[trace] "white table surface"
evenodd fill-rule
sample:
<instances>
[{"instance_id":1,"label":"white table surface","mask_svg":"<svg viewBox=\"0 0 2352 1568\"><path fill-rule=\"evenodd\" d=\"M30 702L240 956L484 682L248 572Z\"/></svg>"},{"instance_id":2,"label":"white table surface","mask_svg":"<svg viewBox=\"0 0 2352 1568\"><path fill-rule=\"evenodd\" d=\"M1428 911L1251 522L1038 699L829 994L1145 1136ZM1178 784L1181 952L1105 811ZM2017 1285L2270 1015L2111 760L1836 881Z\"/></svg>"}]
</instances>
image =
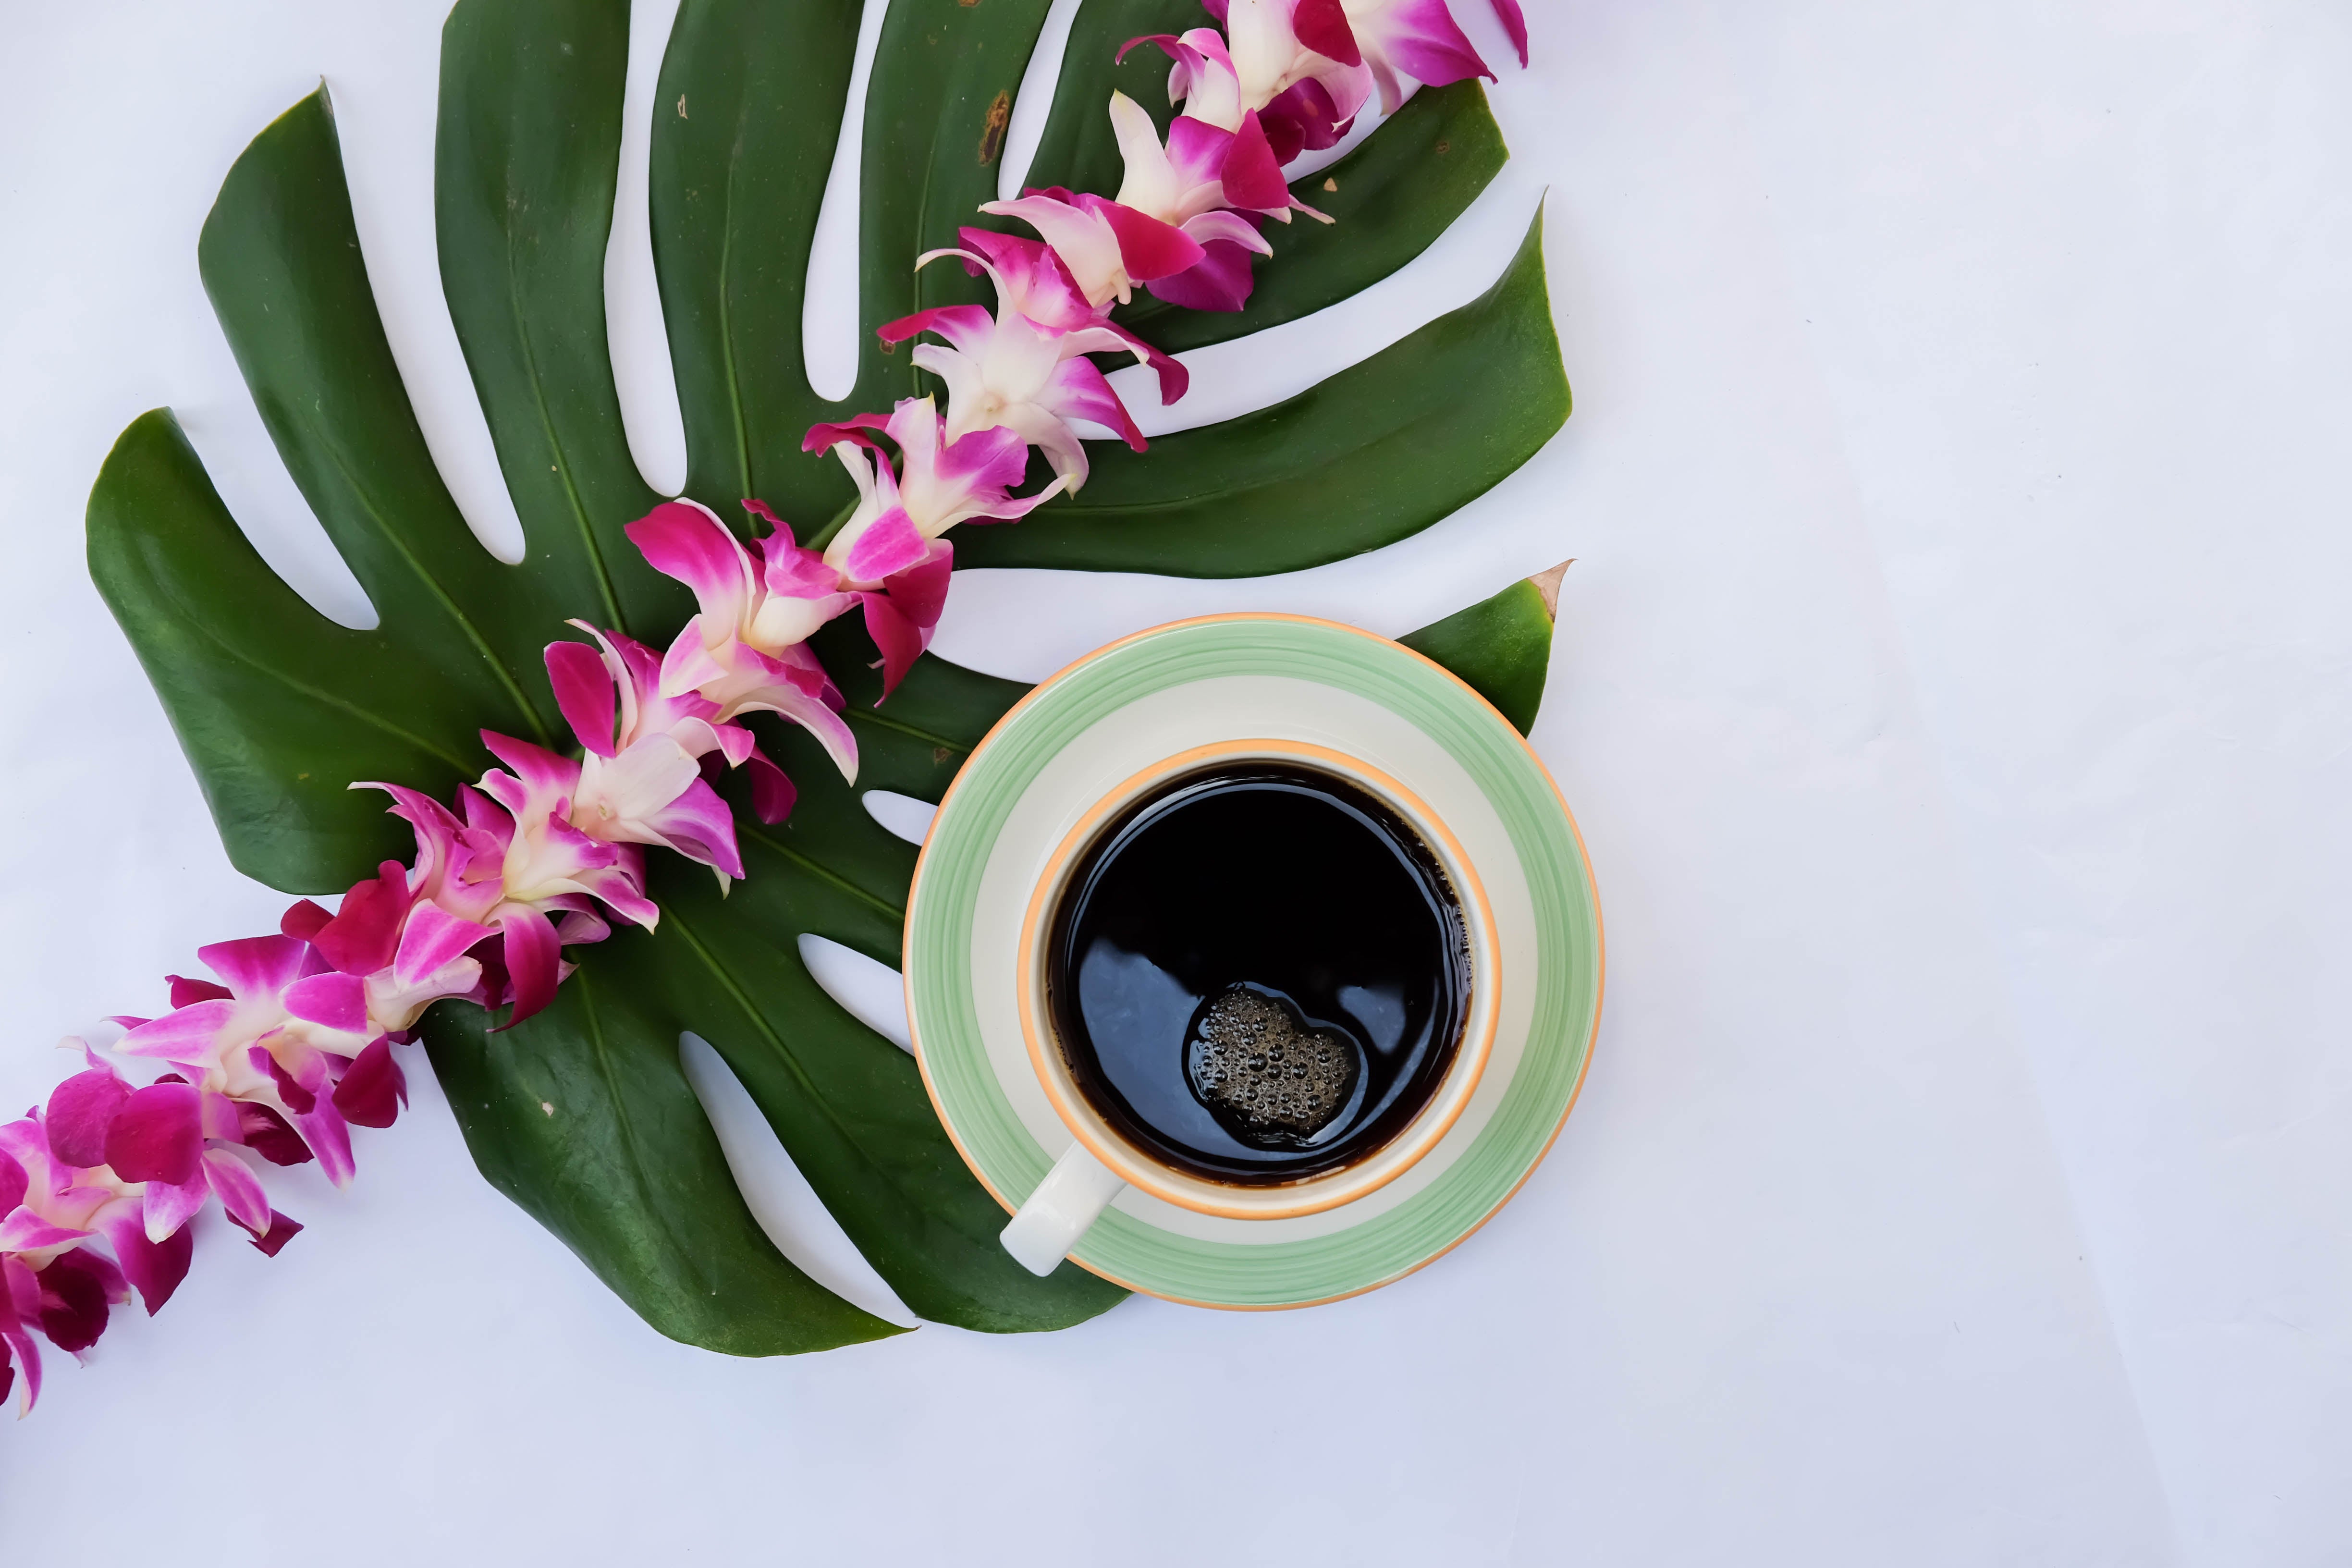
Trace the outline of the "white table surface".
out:
<instances>
[{"instance_id":1,"label":"white table surface","mask_svg":"<svg viewBox=\"0 0 2352 1568\"><path fill-rule=\"evenodd\" d=\"M0 1557L13 1563L2341 1563L2352 1559L2352 1048L2347 1039L2351 848L2352 24L2342 5L1537 3L1536 66L1494 93L1517 161L1453 238L1374 298L1203 364L1196 418L1287 392L1483 287L1544 186L1552 300L1579 408L1563 435L1504 486L1414 542L1339 567L1251 584L961 576L941 651L1028 678L1109 637L1187 612L1278 605L1399 632L1571 554L1539 748L1580 817L1609 914L1611 983L1595 1066L1566 1136L1516 1203L1443 1265L1370 1297L1297 1314L1218 1315L1139 1299L1059 1336L992 1338L941 1328L821 1356L745 1363L662 1341L476 1174L420 1058L411 1116L363 1142L348 1194L300 1171L278 1188L310 1229L272 1262L206 1223L194 1274L161 1318L125 1317L80 1371L60 1354L36 1417L0 1431ZM195 277L196 227L235 153L323 73L332 86L375 288L436 444L478 525L501 527L494 468L435 279L428 187L440 0L0 3L0 1104L26 1104L72 1065L49 1042L110 1011L149 1009L198 942L270 928L282 900L230 871L161 712L83 570L80 510L112 437L143 408L176 407L248 530L324 603L352 603L248 405ZM641 456L656 479L683 467L660 395L639 205L616 253L614 312ZM667 5L640 14L640 102Z\"/></svg>"}]
</instances>

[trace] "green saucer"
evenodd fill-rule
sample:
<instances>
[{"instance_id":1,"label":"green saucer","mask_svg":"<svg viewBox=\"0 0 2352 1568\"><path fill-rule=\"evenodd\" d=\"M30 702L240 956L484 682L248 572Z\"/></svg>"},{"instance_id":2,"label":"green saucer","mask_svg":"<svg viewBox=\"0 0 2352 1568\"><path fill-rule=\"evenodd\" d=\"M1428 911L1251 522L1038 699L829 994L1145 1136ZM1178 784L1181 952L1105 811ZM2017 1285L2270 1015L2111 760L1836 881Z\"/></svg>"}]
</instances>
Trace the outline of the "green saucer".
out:
<instances>
[{"instance_id":1,"label":"green saucer","mask_svg":"<svg viewBox=\"0 0 2352 1568\"><path fill-rule=\"evenodd\" d=\"M1016 997L1018 927L1038 875L1061 837L1114 784L1152 763L1208 742L1265 736L1310 742L1364 757L1418 794L1460 838L1492 903L1501 941L1502 1019L1490 1063L1467 1111L1429 1155L1389 1186L1334 1210L1285 1220L1238 1220L1192 1214L1129 1188L1073 1250L1071 1260L1120 1285L1188 1303L1241 1309L1298 1307L1370 1290L1420 1268L1458 1244L1512 1196L1560 1132L1589 1062L1602 991L1602 930L1591 871L1577 828L1548 773L1512 726L1451 672L1396 643L1332 623L1279 616L1229 616L1164 626L1097 650L1035 689L977 747L931 823L910 896L905 933L905 988L916 1053L936 1109L969 1165L1009 1212L1026 1197L1073 1140L1037 1086L1020 1032Z\"/></svg>"}]
</instances>

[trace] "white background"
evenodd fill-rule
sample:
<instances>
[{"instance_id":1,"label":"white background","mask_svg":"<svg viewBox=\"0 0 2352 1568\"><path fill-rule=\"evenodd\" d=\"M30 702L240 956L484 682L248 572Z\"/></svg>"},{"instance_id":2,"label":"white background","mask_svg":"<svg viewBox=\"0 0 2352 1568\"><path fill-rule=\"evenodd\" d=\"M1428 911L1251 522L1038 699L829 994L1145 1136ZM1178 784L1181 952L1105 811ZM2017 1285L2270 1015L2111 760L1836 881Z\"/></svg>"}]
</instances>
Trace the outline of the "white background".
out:
<instances>
[{"instance_id":1,"label":"white background","mask_svg":"<svg viewBox=\"0 0 2352 1568\"><path fill-rule=\"evenodd\" d=\"M1372 299L1204 364L1197 418L1291 390L1482 288L1545 186L1551 296L1579 410L1533 464L1451 521L1380 556L1268 583L961 577L942 651L1032 678L1107 637L1186 612L1279 605L1398 632L1572 554L1539 746L1581 819L1609 915L1611 984L1595 1067L1566 1136L1516 1203L1442 1265L1369 1298L1296 1314L1221 1315L1139 1300L1060 1336L990 1338L941 1328L817 1357L741 1363L661 1341L477 1175L420 1061L413 1115L364 1141L347 1194L297 1172L278 1200L311 1227L272 1262L207 1225L195 1272L161 1319L123 1318L82 1371L58 1354L40 1410L0 1435L0 1556L13 1563L881 1562L2317 1564L2352 1563L2352 1007L2351 518L2352 19L2328 4L1757 4L1596 0L1530 5L1537 64L1494 93L1517 161L1455 237ZM23 1106L73 1065L48 1045L107 1012L150 1009L200 942L268 929L282 900L229 871L162 714L83 570L80 510L107 446L145 407L175 406L248 529L321 603L355 604L260 432L195 278L197 225L244 141L325 75L333 88L373 281L438 452L481 529L510 528L435 277L429 187L439 0L0 1L0 1104ZM614 310L642 461L673 475L638 200L615 247ZM659 45L640 16L640 103Z\"/></svg>"}]
</instances>

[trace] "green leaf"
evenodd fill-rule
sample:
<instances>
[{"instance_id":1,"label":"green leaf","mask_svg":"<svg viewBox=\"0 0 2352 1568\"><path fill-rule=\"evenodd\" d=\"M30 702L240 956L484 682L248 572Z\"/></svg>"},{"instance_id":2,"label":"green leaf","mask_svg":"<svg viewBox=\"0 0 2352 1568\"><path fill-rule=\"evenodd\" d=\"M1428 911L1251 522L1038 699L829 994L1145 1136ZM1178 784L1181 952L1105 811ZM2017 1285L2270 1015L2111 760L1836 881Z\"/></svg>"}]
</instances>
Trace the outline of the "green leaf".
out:
<instances>
[{"instance_id":1,"label":"green leaf","mask_svg":"<svg viewBox=\"0 0 2352 1568\"><path fill-rule=\"evenodd\" d=\"M1405 646L1448 668L1494 705L1523 735L1530 731L1538 711L1548 674L1554 622L1554 594L1561 567L1541 576L1516 583L1496 595L1399 639Z\"/></svg>"},{"instance_id":2,"label":"green leaf","mask_svg":"<svg viewBox=\"0 0 2352 1568\"><path fill-rule=\"evenodd\" d=\"M1350 556L1409 537L1462 507L1516 470L1561 426L1571 406L1545 290L1539 211L1511 263L1487 293L1298 395L1255 414L1157 438L1146 454L1102 444L1090 452L1092 477L1079 496L1047 503L1016 527L974 530L958 536L956 563L961 566L1082 568L1195 576L1249 576L1290 572Z\"/></svg>"},{"instance_id":3,"label":"green leaf","mask_svg":"<svg viewBox=\"0 0 2352 1568\"><path fill-rule=\"evenodd\" d=\"M885 16L863 117L859 221L858 373L845 405L819 399L807 384L802 342L807 259L844 106L860 7L852 0L820 0L783 6L750 0L684 0L660 78L651 171L652 229L690 457L688 492L729 516L742 497L759 495L799 524L803 539L853 492L836 460L800 451L810 425L927 392L904 349L887 353L870 329L924 308L984 300L986 287L950 261L916 271L919 254L957 243L958 226L983 220L975 206L992 198L1011 104L1047 8L1046 0L894 0Z\"/></svg>"},{"instance_id":4,"label":"green leaf","mask_svg":"<svg viewBox=\"0 0 2352 1568\"><path fill-rule=\"evenodd\" d=\"M444 289L527 538L524 563L504 566L478 545L432 465L374 310L323 89L266 129L232 169L203 235L200 269L273 441L382 616L376 630L347 631L302 604L245 542L168 412L135 421L101 470L88 515L91 571L162 697L237 866L279 888L330 893L407 849L404 834L352 779L389 778L441 795L487 764L474 737L483 725L562 743L540 651L576 615L664 643L688 613L687 597L645 567L620 531L654 500L628 458L603 327L602 260L610 224L626 49L625 0L461 0L445 27L436 200ZM796 939L813 932L895 963L914 850L878 827L805 734L763 722L763 741L802 791L789 824L740 829L749 879L723 900L708 870L657 856L648 879L664 920L572 953L583 967L547 1012L504 1034L455 1004L427 1017L426 1042L478 1164L664 1333L738 1354L805 1351L889 1331L801 1275L759 1232L677 1063L677 1034L692 1028L721 1052L852 1241L921 1316L989 1331L1060 1327L1104 1310L1122 1292L1071 1267L1034 1280L995 1245L1003 1215L955 1156L908 1058L834 1005L800 963ZM1104 447L1084 498L958 541L967 561L1028 536L1027 562L1216 574L1283 570L1403 537L1492 484L1542 442L1567 411L1534 235L1494 292L1287 405L1160 442L1148 461ZM846 93L859 7L850 0L683 0L663 67L652 143L656 256L689 441L690 492L732 518L739 497L759 493L808 527L849 492L838 465L798 450L807 425L845 412L808 390L800 351L806 259ZM865 114L856 408L879 410L922 382L870 335L878 321L979 292L959 268L912 268L993 194L1003 125L1045 8L1044 0L893 0ZM1171 331L1242 331L1337 300L1414 255L1489 178L1501 148L1475 89L1425 95L1338 168L1356 244L1293 234L1297 276L1272 265L1252 313ZM971 749L1025 689L926 657L883 707L862 627L839 621L815 645L848 696L865 786L937 800ZM1538 693L1545 641L1507 605L1433 627L1431 649L1519 716ZM1413 151L1412 138L1448 140L1454 163ZM1097 0L1080 27L1114 24Z\"/></svg>"},{"instance_id":5,"label":"green leaf","mask_svg":"<svg viewBox=\"0 0 2352 1568\"><path fill-rule=\"evenodd\" d=\"M1146 36L1174 35L1213 22L1197 0L1083 0L1071 25L1048 119L1024 184L1033 187L1058 186L1111 195L1118 192L1125 172L1107 112L1112 92L1122 91L1153 114L1163 133L1171 111L1167 98L1170 60L1157 47L1140 46L1119 62L1116 57L1129 40Z\"/></svg>"},{"instance_id":6,"label":"green leaf","mask_svg":"<svg viewBox=\"0 0 2352 1568\"><path fill-rule=\"evenodd\" d=\"M847 90L860 11L859 0L800 0L789 5L752 5L739 0L682 0L658 79L652 136L649 194L653 243L688 450L688 492L730 518L742 497L762 496L789 518L830 514L849 487L840 468L801 455L800 439L824 406L807 385L801 324L810 250Z\"/></svg>"},{"instance_id":7,"label":"green leaf","mask_svg":"<svg viewBox=\"0 0 2352 1568\"><path fill-rule=\"evenodd\" d=\"M526 681L547 626L598 601L574 550L534 539L535 570L515 574L479 547L439 476L416 422L377 314L353 220L331 107L323 86L264 130L234 165L201 231L198 270L233 353L281 458L397 642L419 668L468 696L475 721L551 744L561 719L544 680Z\"/></svg>"},{"instance_id":8,"label":"green leaf","mask_svg":"<svg viewBox=\"0 0 2352 1568\"><path fill-rule=\"evenodd\" d=\"M385 858L407 855L414 843L404 826L383 813L381 795L347 790L352 780L398 781L441 795L480 771L478 746L466 715L482 697L478 686L451 679L390 627L352 631L321 616L270 571L229 515L173 414L161 408L140 416L116 442L93 489L86 519L90 576L131 642L172 721L236 868L282 891L324 894L341 890Z\"/></svg>"},{"instance_id":9,"label":"green leaf","mask_svg":"<svg viewBox=\"0 0 2352 1568\"><path fill-rule=\"evenodd\" d=\"M87 527L92 575L157 689L237 866L281 889L328 893L347 886L382 858L408 856L414 843L375 795L344 789L350 778L413 781L439 794L483 766L462 698L444 690L386 631L354 632L327 621L275 576L234 524L173 416L158 409L134 421L111 451L92 494ZM489 1042L481 1013L445 1003L426 1017L427 1045L477 1162L495 1184L555 1232L653 1325L674 1337L743 1354L816 1348L898 1331L820 1289L772 1248L744 1205L677 1059L677 1033L650 1035L621 989L582 972L545 1014Z\"/></svg>"}]
</instances>

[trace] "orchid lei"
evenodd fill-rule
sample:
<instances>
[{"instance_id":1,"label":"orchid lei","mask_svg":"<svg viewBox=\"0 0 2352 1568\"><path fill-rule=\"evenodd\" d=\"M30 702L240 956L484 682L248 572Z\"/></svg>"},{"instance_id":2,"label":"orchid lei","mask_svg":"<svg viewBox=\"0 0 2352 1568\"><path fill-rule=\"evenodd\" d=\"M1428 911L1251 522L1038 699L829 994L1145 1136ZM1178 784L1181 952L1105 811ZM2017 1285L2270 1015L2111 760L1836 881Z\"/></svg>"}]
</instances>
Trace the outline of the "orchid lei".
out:
<instances>
[{"instance_id":1,"label":"orchid lei","mask_svg":"<svg viewBox=\"0 0 2352 1568\"><path fill-rule=\"evenodd\" d=\"M373 783L415 834L414 864L387 861L328 910L305 899L286 910L278 932L200 948L210 979L169 976L171 1011L156 1018L123 1017L112 1054L163 1068L142 1086L78 1037L85 1068L0 1134L0 1390L30 1412L42 1382L36 1331L79 1357L135 1288L151 1315L171 1297L191 1266L194 1217L212 1200L272 1257L302 1227L273 1208L254 1163L318 1163L339 1187L355 1173L351 1127L388 1128L405 1103L405 1079L394 1053L436 1001L509 1008L504 1030L545 1009L573 966L562 951L603 941L616 922L655 927L660 912L645 893L644 847L662 847L712 868L723 886L743 875L731 814L711 780L740 768L762 821L783 821L795 790L740 721L763 710L807 729L853 783L857 752L838 690L805 642L822 625L856 606L881 656L886 699L929 645L947 597L956 523L1013 521L1087 480L1081 424L1109 430L1140 452L1147 443L1091 354L1126 355L1156 370L1163 405L1184 395L1186 369L1109 318L1139 288L1179 307L1236 311L1247 302L1267 223L1326 217L1292 195L1282 165L1339 142L1373 95L1391 112L1412 88L1492 75L1442 0L1203 0L1222 26L1136 38L1169 56L1170 132L1122 92L1108 106L1126 173L1116 197L1038 187L980 210L1022 223L1036 239L970 227L916 266L950 258L992 283L997 303L928 309L878 329L887 344L919 338L911 359L945 385L945 412L929 395L810 429L803 447L844 463L857 496L837 525L808 545L757 499L742 504L768 531L749 547L698 503L667 501L626 530L650 565L692 589L698 609L665 652L575 620L587 640L549 644L545 668L578 756L483 731L499 763L448 805L394 783ZM1523 65L1528 36L1517 0L1490 0ZM1034 447L1054 478L1020 496Z\"/></svg>"}]
</instances>

